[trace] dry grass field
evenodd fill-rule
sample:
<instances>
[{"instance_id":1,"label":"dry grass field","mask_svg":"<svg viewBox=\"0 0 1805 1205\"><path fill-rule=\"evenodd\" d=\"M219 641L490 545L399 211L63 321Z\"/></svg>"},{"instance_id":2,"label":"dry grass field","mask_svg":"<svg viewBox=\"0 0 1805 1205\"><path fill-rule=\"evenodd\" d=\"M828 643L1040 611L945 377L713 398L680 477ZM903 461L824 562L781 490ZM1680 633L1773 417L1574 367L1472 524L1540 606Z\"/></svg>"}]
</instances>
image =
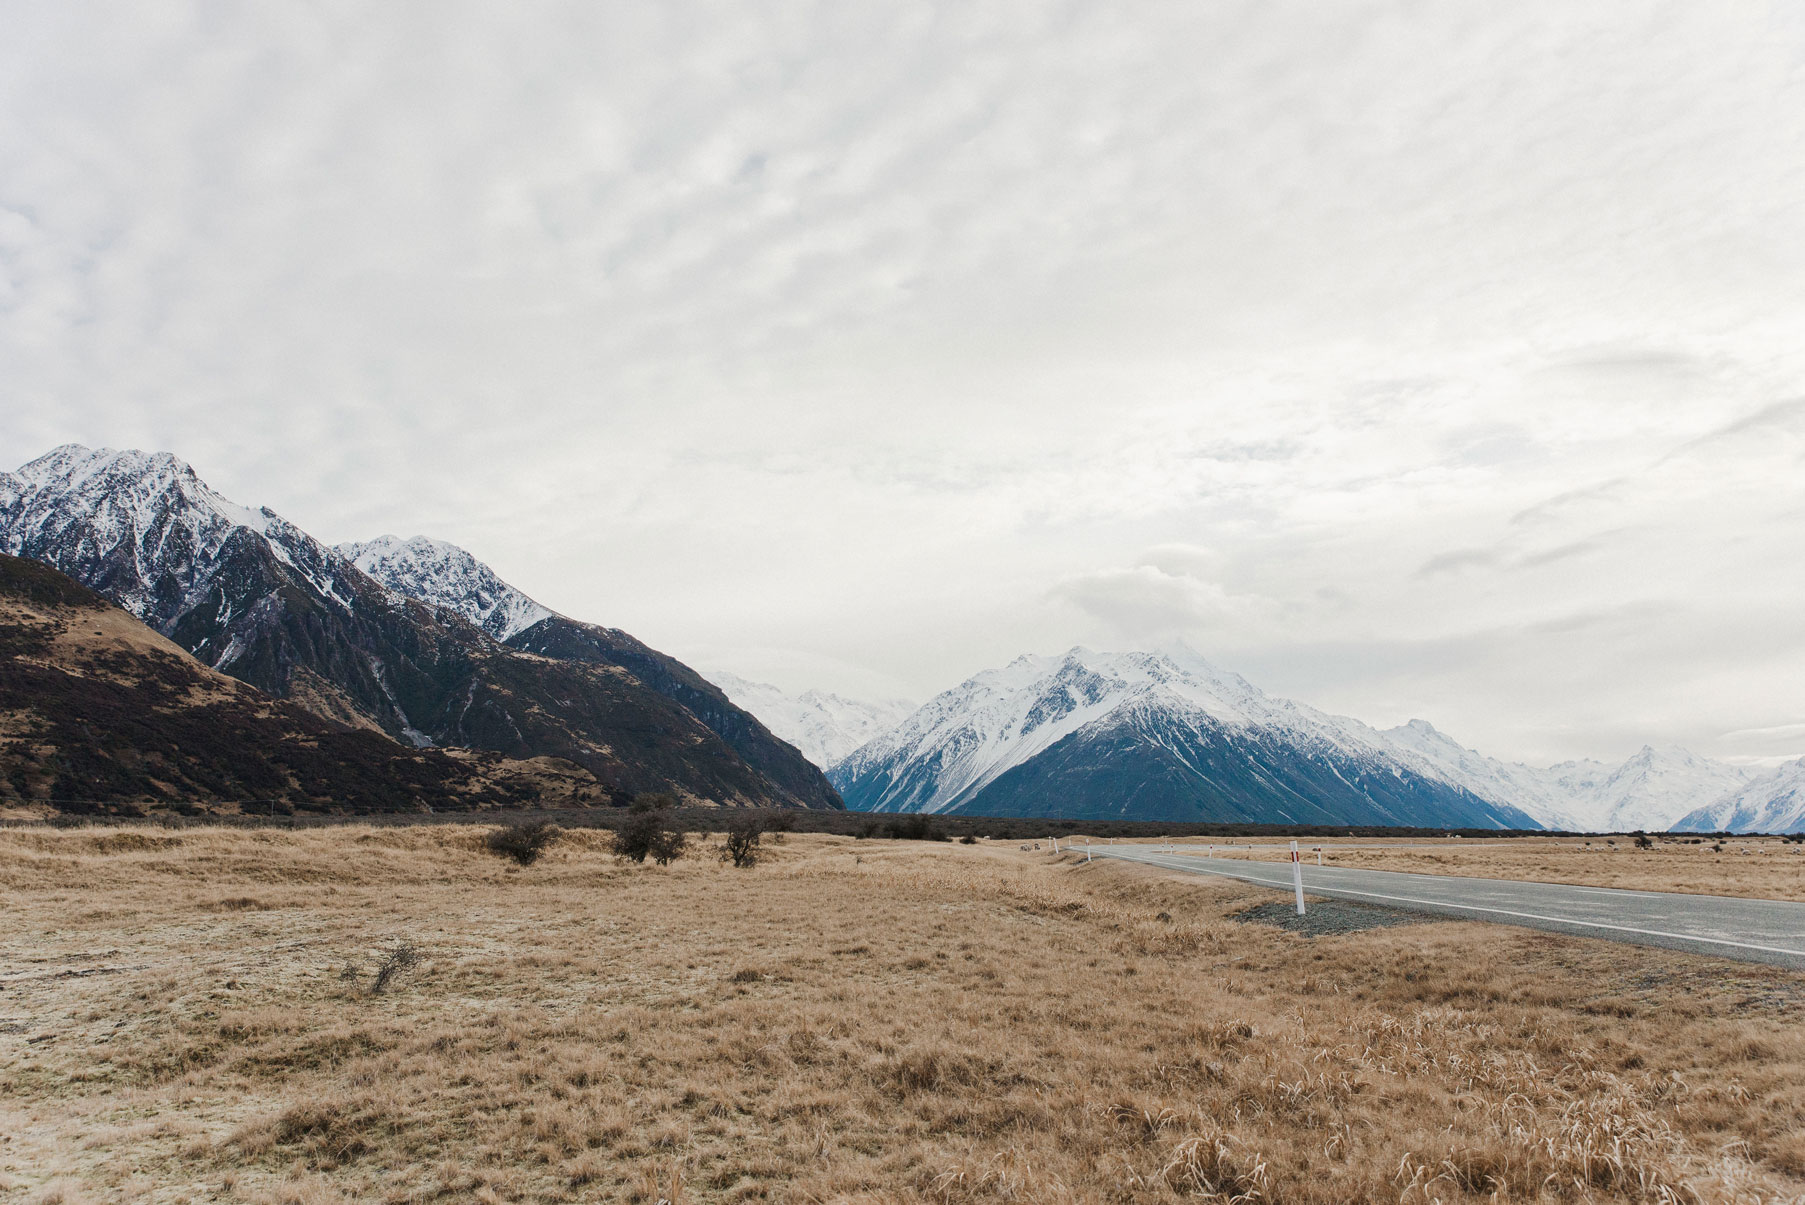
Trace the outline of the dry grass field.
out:
<instances>
[{"instance_id":1,"label":"dry grass field","mask_svg":"<svg viewBox=\"0 0 1805 1205\"><path fill-rule=\"evenodd\" d=\"M1805 1192L1805 976L1771 968L1478 924L1433 922L1310 939L1231 917L1270 894L1228 883L975 846L791 836L748 871L695 855L668 868L615 863L594 833L575 834L525 869L486 852L479 827L345 828L304 831L7 830L0 833L0 1202L674 1201L924 1202L1779 1201ZM406 943L418 956L375 993L378 963Z\"/></svg>"},{"instance_id":2,"label":"dry grass field","mask_svg":"<svg viewBox=\"0 0 1805 1205\"><path fill-rule=\"evenodd\" d=\"M1463 839L1425 840L1409 845L1377 840L1305 838L1299 844L1306 852L1321 845L1326 864L1389 871L1565 883L1636 890L1710 894L1805 901L1805 845L1772 837L1731 837L1720 841L1676 836L1652 836L1650 848L1636 848L1632 838L1514 838L1491 841ZM1284 863L1289 855L1270 839L1230 842L1226 839L1186 838L1169 843L1179 851ZM1123 843L1157 846L1166 842L1146 840Z\"/></svg>"}]
</instances>

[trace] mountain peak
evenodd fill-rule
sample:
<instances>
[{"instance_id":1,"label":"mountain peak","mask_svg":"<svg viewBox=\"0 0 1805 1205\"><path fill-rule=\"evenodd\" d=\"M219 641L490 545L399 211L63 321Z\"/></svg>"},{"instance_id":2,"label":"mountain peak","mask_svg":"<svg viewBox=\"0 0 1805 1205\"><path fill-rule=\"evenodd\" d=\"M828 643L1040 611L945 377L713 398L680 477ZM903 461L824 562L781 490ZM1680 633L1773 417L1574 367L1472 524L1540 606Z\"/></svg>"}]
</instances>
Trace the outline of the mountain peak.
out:
<instances>
[{"instance_id":1,"label":"mountain peak","mask_svg":"<svg viewBox=\"0 0 1805 1205\"><path fill-rule=\"evenodd\" d=\"M1223 671L1189 649L1100 653L1078 648L1059 658L1021 657L932 699L891 732L869 743L836 765L830 775L852 807L874 810L1287 822L1398 823L1427 822L1534 827L1530 817L1505 805L1489 805L1435 775L1428 761L1355 720L1330 715L1263 692L1237 675Z\"/></svg>"},{"instance_id":2,"label":"mountain peak","mask_svg":"<svg viewBox=\"0 0 1805 1205\"><path fill-rule=\"evenodd\" d=\"M712 671L706 675L738 706L752 713L777 736L791 744L817 766L826 769L870 741L891 730L916 709L913 703L892 699L869 700L851 699L832 692L811 689L792 695L773 685L748 680L727 672Z\"/></svg>"},{"instance_id":3,"label":"mountain peak","mask_svg":"<svg viewBox=\"0 0 1805 1205\"><path fill-rule=\"evenodd\" d=\"M340 544L336 550L392 593L450 609L500 641L504 641L555 614L500 578L488 565L457 545L420 535L405 539L385 534L370 541Z\"/></svg>"}]
</instances>

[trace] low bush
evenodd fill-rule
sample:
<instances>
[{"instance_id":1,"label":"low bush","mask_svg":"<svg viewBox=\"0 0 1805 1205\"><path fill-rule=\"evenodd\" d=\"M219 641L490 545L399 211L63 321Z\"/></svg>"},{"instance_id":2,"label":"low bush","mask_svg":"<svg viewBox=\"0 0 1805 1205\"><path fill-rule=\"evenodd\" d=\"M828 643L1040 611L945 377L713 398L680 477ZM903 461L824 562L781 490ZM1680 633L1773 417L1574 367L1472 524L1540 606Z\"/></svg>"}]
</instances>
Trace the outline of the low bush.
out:
<instances>
[{"instance_id":1,"label":"low bush","mask_svg":"<svg viewBox=\"0 0 1805 1205\"><path fill-rule=\"evenodd\" d=\"M759 854L758 849L764 829L764 823L761 817L755 814L742 814L734 817L727 822L724 842L720 852L720 859L738 868L747 868L756 864Z\"/></svg>"},{"instance_id":2,"label":"low bush","mask_svg":"<svg viewBox=\"0 0 1805 1205\"><path fill-rule=\"evenodd\" d=\"M616 831L613 840L613 853L622 860L643 863L649 858L660 865L667 865L681 857L687 846L685 833L667 827L666 820L671 796L662 794L641 795L635 800L626 819Z\"/></svg>"},{"instance_id":3,"label":"low bush","mask_svg":"<svg viewBox=\"0 0 1805 1205\"><path fill-rule=\"evenodd\" d=\"M540 821L502 827L491 830L485 838L486 849L498 855L511 858L520 865L531 865L561 834L561 830L551 823Z\"/></svg>"},{"instance_id":4,"label":"low bush","mask_svg":"<svg viewBox=\"0 0 1805 1205\"><path fill-rule=\"evenodd\" d=\"M371 994L382 994L396 976L416 966L420 960L418 948L410 941L402 940L386 952L383 960L379 965L371 987Z\"/></svg>"}]
</instances>

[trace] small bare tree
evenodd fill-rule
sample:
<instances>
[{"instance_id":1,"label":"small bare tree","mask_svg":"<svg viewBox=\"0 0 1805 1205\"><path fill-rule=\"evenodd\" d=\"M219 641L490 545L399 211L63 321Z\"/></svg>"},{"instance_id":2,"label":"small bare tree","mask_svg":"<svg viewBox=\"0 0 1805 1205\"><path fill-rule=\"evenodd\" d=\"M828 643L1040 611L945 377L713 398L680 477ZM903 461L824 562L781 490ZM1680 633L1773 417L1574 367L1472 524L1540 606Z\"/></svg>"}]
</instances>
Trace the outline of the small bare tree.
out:
<instances>
[{"instance_id":1,"label":"small bare tree","mask_svg":"<svg viewBox=\"0 0 1805 1205\"><path fill-rule=\"evenodd\" d=\"M623 860L643 863L649 857L660 865L667 865L681 856L687 845L685 833L666 827L666 814L674 798L663 794L643 795L632 804L629 814L615 833L613 842L615 855Z\"/></svg>"},{"instance_id":2,"label":"small bare tree","mask_svg":"<svg viewBox=\"0 0 1805 1205\"><path fill-rule=\"evenodd\" d=\"M752 813L733 817L727 824L724 843L720 851L720 860L730 861L735 868L751 867L757 863L764 826L764 819Z\"/></svg>"},{"instance_id":3,"label":"small bare tree","mask_svg":"<svg viewBox=\"0 0 1805 1205\"><path fill-rule=\"evenodd\" d=\"M561 836L561 829L548 822L540 821L513 825L492 829L485 838L486 847L492 852L512 859L520 865L530 865L540 857L544 850Z\"/></svg>"},{"instance_id":4,"label":"small bare tree","mask_svg":"<svg viewBox=\"0 0 1805 1205\"><path fill-rule=\"evenodd\" d=\"M386 952L383 961L379 964L376 976L371 987L371 994L382 994L394 977L416 966L420 960L418 948L410 941L403 939Z\"/></svg>"}]
</instances>

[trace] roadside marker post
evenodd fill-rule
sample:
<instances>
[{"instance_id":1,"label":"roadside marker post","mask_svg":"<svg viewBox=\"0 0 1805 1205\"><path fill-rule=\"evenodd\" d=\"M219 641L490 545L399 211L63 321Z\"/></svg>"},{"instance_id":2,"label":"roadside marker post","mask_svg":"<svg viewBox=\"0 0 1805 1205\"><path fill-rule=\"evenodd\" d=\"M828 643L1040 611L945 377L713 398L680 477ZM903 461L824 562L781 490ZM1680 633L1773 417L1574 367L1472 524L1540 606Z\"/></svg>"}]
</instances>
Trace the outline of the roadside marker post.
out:
<instances>
[{"instance_id":1,"label":"roadside marker post","mask_svg":"<svg viewBox=\"0 0 1805 1205\"><path fill-rule=\"evenodd\" d=\"M1315 847L1315 851L1319 867L1323 865L1323 848L1319 846Z\"/></svg>"},{"instance_id":2,"label":"roadside marker post","mask_svg":"<svg viewBox=\"0 0 1805 1205\"><path fill-rule=\"evenodd\" d=\"M1305 915L1305 903L1301 870L1301 856L1297 842L1294 840L1290 842L1290 859L1292 864L1297 913L1300 917Z\"/></svg>"}]
</instances>

